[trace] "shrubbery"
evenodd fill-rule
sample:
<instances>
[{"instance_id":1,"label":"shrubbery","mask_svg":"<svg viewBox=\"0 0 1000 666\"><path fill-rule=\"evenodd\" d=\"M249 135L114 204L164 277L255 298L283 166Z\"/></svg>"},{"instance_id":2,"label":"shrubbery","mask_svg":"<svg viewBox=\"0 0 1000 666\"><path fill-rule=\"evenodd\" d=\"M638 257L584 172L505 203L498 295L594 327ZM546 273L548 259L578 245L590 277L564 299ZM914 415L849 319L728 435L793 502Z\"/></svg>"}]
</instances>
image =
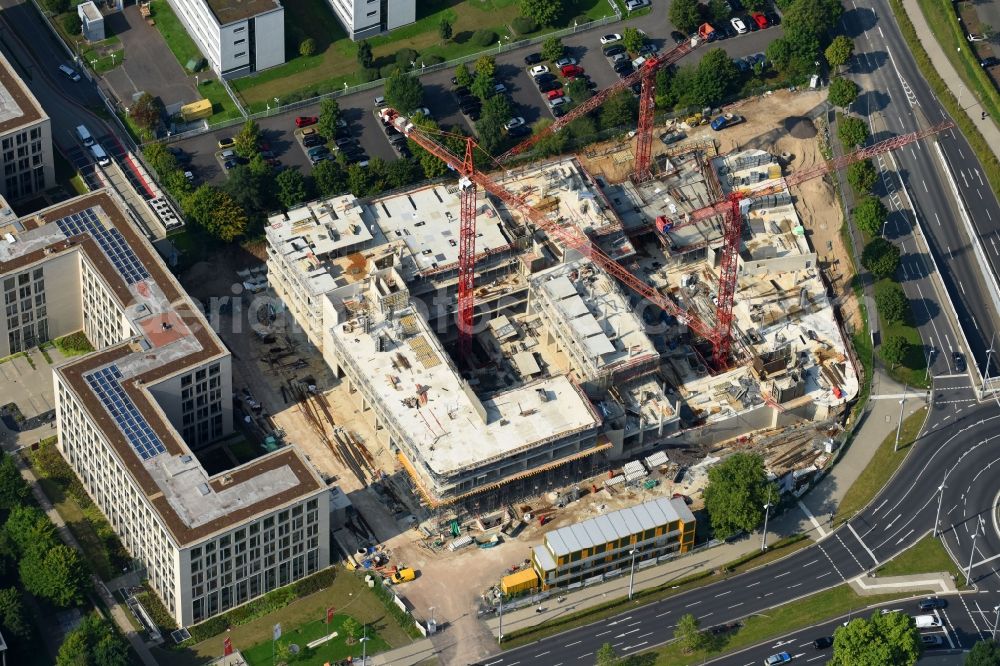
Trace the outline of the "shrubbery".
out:
<instances>
[{"instance_id":1,"label":"shrubbery","mask_svg":"<svg viewBox=\"0 0 1000 666\"><path fill-rule=\"evenodd\" d=\"M497 42L497 34L491 30L481 29L474 32L471 38L472 43L479 46L487 47Z\"/></svg>"},{"instance_id":2,"label":"shrubbery","mask_svg":"<svg viewBox=\"0 0 1000 666\"><path fill-rule=\"evenodd\" d=\"M521 35L529 34L538 30L538 24L530 18L521 16L512 20L511 25L514 31Z\"/></svg>"}]
</instances>

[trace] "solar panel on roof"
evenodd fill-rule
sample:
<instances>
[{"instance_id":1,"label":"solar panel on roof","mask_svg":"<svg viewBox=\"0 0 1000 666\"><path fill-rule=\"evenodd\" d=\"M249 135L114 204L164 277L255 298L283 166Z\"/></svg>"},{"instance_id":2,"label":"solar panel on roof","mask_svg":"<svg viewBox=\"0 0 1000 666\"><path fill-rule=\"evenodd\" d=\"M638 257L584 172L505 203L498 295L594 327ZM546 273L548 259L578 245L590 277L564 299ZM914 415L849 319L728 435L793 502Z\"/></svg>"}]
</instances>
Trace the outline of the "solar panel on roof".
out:
<instances>
[{"instance_id":1,"label":"solar panel on roof","mask_svg":"<svg viewBox=\"0 0 1000 666\"><path fill-rule=\"evenodd\" d=\"M147 460L167 450L120 384L123 375L115 364L96 371L85 378L98 398L115 421L142 460Z\"/></svg>"},{"instance_id":2,"label":"solar panel on roof","mask_svg":"<svg viewBox=\"0 0 1000 666\"><path fill-rule=\"evenodd\" d=\"M139 260L120 232L116 229L108 230L102 225L93 209L89 208L85 210L57 220L56 223L62 232L68 236L86 233L92 236L101 248L104 254L127 283L134 284L150 277L149 273Z\"/></svg>"}]
</instances>

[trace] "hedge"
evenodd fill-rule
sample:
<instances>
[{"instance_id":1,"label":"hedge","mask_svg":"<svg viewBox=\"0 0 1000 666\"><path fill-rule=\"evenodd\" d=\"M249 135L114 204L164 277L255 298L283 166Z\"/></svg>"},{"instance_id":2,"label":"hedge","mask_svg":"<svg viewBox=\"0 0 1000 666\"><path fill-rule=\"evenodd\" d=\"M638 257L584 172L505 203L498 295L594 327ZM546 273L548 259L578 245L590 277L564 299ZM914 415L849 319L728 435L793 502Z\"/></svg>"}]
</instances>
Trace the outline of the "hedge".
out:
<instances>
[{"instance_id":1,"label":"hedge","mask_svg":"<svg viewBox=\"0 0 1000 666\"><path fill-rule=\"evenodd\" d=\"M245 624L277 610L300 598L329 587L335 578L337 571L336 567L330 567L286 586L270 592L224 614L216 616L189 628L191 638L183 644L196 643L221 634L231 627Z\"/></svg>"},{"instance_id":2,"label":"hedge","mask_svg":"<svg viewBox=\"0 0 1000 666\"><path fill-rule=\"evenodd\" d=\"M527 17L519 16L514 19L511 24L512 29L520 35L529 34L538 30L538 24L533 20Z\"/></svg>"},{"instance_id":3,"label":"hedge","mask_svg":"<svg viewBox=\"0 0 1000 666\"><path fill-rule=\"evenodd\" d=\"M471 40L474 44L484 47L490 46L497 41L497 34L491 30L481 29L473 33Z\"/></svg>"}]
</instances>

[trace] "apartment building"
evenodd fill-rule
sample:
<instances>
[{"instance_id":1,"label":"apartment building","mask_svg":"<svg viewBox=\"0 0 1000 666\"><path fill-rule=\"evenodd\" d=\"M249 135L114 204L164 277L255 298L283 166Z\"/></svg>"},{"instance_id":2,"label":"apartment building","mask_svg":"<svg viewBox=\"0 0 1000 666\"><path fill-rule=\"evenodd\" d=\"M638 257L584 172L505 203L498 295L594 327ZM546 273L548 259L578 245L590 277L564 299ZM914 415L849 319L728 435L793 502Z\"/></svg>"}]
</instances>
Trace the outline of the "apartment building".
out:
<instances>
[{"instance_id":1,"label":"apartment building","mask_svg":"<svg viewBox=\"0 0 1000 666\"><path fill-rule=\"evenodd\" d=\"M532 565L541 581L542 589L628 572L634 557L636 566L686 552L694 546L696 520L682 498L659 498L642 504L612 512L546 533L543 544L533 547L531 557Z\"/></svg>"},{"instance_id":2,"label":"apartment building","mask_svg":"<svg viewBox=\"0 0 1000 666\"><path fill-rule=\"evenodd\" d=\"M218 76L229 79L247 75L285 63L284 9L279 0L168 0L171 6Z\"/></svg>"},{"instance_id":3,"label":"apartment building","mask_svg":"<svg viewBox=\"0 0 1000 666\"><path fill-rule=\"evenodd\" d=\"M349 37L355 41L387 32L416 21L416 0L328 0L336 16L345 28Z\"/></svg>"},{"instance_id":4,"label":"apartment building","mask_svg":"<svg viewBox=\"0 0 1000 666\"><path fill-rule=\"evenodd\" d=\"M50 119L27 87L15 72L7 58L0 54L0 163L3 173L0 179L0 195L12 202L27 198L43 191L54 183L54 168Z\"/></svg>"},{"instance_id":5,"label":"apartment building","mask_svg":"<svg viewBox=\"0 0 1000 666\"><path fill-rule=\"evenodd\" d=\"M21 346L83 328L98 351L70 360L54 369L58 447L132 555L145 565L150 583L180 626L194 624L330 565L328 490L311 465L290 446L211 476L195 455L201 446L233 432L231 356L146 241L128 223L123 202L113 193L102 189L0 227L0 280L9 302L1 344Z\"/></svg>"}]
</instances>

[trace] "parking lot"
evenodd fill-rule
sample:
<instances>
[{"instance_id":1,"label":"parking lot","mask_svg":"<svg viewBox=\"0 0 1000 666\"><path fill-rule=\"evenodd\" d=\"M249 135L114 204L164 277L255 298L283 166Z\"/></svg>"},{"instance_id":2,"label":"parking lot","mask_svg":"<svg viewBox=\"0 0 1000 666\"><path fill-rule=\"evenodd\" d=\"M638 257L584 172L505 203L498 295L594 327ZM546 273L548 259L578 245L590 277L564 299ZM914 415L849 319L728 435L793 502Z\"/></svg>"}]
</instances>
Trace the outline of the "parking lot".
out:
<instances>
[{"instance_id":1,"label":"parking lot","mask_svg":"<svg viewBox=\"0 0 1000 666\"><path fill-rule=\"evenodd\" d=\"M662 50L669 49L673 43L669 38L670 26L665 21L664 10L655 7L653 12L639 18L562 38L569 56L575 58L601 90L620 80L601 51L600 36L608 32L620 32L629 25L644 30L652 43ZM517 114L529 124L552 116L547 104L527 73L523 57L540 50L540 46L531 46L503 53L497 57L497 80L508 86ZM342 116L348 123L348 129L369 156L393 161L397 156L382 130L373 112L375 98L384 94L380 87L371 90L338 98ZM307 154L297 145L294 135L296 116L315 116L319 114L319 104L257 120L265 139L284 166L310 173L311 167ZM451 92L453 70L444 70L421 77L425 92L424 102L437 122L445 129L457 125L468 131L472 129L470 122L463 117ZM225 172L215 157L219 138L234 135L238 127L202 135L173 143L191 155L194 169L200 179L218 184L225 181ZM715 42L697 49L683 59L682 64L695 63L712 48L722 48L735 58L765 51L768 43L782 34L781 26L777 26Z\"/></svg>"}]
</instances>

